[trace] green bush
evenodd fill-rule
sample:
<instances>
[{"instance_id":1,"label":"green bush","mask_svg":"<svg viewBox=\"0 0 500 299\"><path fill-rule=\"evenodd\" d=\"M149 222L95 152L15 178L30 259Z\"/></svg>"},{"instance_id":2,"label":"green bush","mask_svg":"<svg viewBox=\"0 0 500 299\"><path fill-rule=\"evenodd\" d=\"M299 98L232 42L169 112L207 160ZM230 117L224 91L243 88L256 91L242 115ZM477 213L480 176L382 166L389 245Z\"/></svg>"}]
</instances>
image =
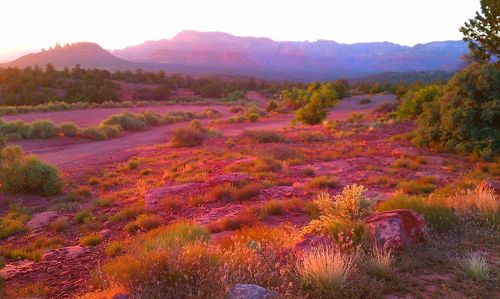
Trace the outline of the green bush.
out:
<instances>
[{"instance_id":1,"label":"green bush","mask_svg":"<svg viewBox=\"0 0 500 299\"><path fill-rule=\"evenodd\" d=\"M253 123L258 121L259 117L260 117L259 114L255 113L252 113L248 115L248 120Z\"/></svg>"},{"instance_id":2,"label":"green bush","mask_svg":"<svg viewBox=\"0 0 500 299\"><path fill-rule=\"evenodd\" d=\"M63 185L62 180L57 170L51 165L43 163L34 156L25 154L21 147L15 146L8 146L1 151L0 156L0 181L2 190L9 193L31 193L46 196L55 195L61 192Z\"/></svg>"},{"instance_id":3,"label":"green bush","mask_svg":"<svg viewBox=\"0 0 500 299\"><path fill-rule=\"evenodd\" d=\"M95 127L86 127L82 132L82 136L89 139L99 141L107 140L109 138L108 137L104 131L99 128Z\"/></svg>"},{"instance_id":4,"label":"green bush","mask_svg":"<svg viewBox=\"0 0 500 299\"><path fill-rule=\"evenodd\" d=\"M170 143L171 147L193 147L202 145L207 138L206 134L195 128L189 127L185 127L183 128L179 128L173 131L172 136Z\"/></svg>"},{"instance_id":5,"label":"green bush","mask_svg":"<svg viewBox=\"0 0 500 299\"><path fill-rule=\"evenodd\" d=\"M125 130L141 130L145 129L148 125L144 116L139 114L133 114L128 112L124 112L119 114L113 115L101 122L101 126L106 126L119 125ZM147 114L152 120L154 114L151 112Z\"/></svg>"},{"instance_id":6,"label":"green bush","mask_svg":"<svg viewBox=\"0 0 500 299\"><path fill-rule=\"evenodd\" d=\"M52 121L46 120L36 120L38 121L34 121L31 125L33 129L33 131L34 137L43 139L50 138L57 136L60 130Z\"/></svg>"},{"instance_id":7,"label":"green bush","mask_svg":"<svg viewBox=\"0 0 500 299\"><path fill-rule=\"evenodd\" d=\"M314 125L321 124L325 119L327 115L326 109L321 105L317 104L313 102L311 102L296 111L295 120L303 123L309 125Z\"/></svg>"},{"instance_id":8,"label":"green bush","mask_svg":"<svg viewBox=\"0 0 500 299\"><path fill-rule=\"evenodd\" d=\"M413 118L418 117L422 113L423 109L424 103L432 102L441 95L442 91L442 87L435 85L429 85L415 90L411 90L403 97L402 102L397 111L397 115L401 118Z\"/></svg>"},{"instance_id":9,"label":"green bush","mask_svg":"<svg viewBox=\"0 0 500 299\"><path fill-rule=\"evenodd\" d=\"M412 141L419 146L426 145L436 146L463 154L473 154L484 159L490 159L500 153L500 100L500 70L492 64L472 64L455 75L448 83L442 96L438 97L435 101L423 104L423 113L418 117L418 128Z\"/></svg>"},{"instance_id":10,"label":"green bush","mask_svg":"<svg viewBox=\"0 0 500 299\"><path fill-rule=\"evenodd\" d=\"M60 129L64 135L64 136L71 137L76 137L80 132L80 128L76 125L72 123L64 123L60 125Z\"/></svg>"}]
</instances>

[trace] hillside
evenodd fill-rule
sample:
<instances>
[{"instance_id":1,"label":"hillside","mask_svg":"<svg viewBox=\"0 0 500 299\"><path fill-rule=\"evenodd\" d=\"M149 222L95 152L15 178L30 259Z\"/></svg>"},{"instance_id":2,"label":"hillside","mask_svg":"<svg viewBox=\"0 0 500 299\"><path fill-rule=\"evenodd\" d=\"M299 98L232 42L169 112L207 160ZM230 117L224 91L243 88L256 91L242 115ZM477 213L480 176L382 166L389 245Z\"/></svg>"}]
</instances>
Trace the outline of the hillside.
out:
<instances>
[{"instance_id":1,"label":"hillside","mask_svg":"<svg viewBox=\"0 0 500 299\"><path fill-rule=\"evenodd\" d=\"M112 70L121 69L133 69L135 64L112 55L97 44L89 42L80 42L62 47L57 46L48 50L42 50L41 52L29 54L21 57L11 62L4 64L0 64L1 67L17 67L24 68L30 66L38 65L42 67L50 63L57 68L70 67L70 68L78 64L83 68L103 68Z\"/></svg>"},{"instance_id":2,"label":"hillside","mask_svg":"<svg viewBox=\"0 0 500 299\"><path fill-rule=\"evenodd\" d=\"M148 41L143 44L113 51L116 56L132 61L155 63L174 63L182 65L213 67L245 73L253 73L258 70L275 71L292 78L315 80L320 79L329 79L341 77L355 77L384 72L426 71L430 70L453 71L462 65L460 57L467 52L466 44L461 41L448 41L419 44L413 47L403 46L388 42L344 44L326 40L319 40L315 42L280 42L265 38L245 37L240 37L218 32L207 32L183 31L170 40Z\"/></svg>"},{"instance_id":3,"label":"hillside","mask_svg":"<svg viewBox=\"0 0 500 299\"><path fill-rule=\"evenodd\" d=\"M37 65L44 66L49 62L57 68L70 67L79 64L85 68L102 68L112 70L133 70L140 68L149 71L163 70L169 73L182 73L192 75L203 75L215 73L238 75L250 75L265 79L298 81L331 80L342 78L357 78L384 72L456 71L462 65L461 57L468 49L463 41L448 41L427 43L409 47L387 42L346 44L325 40L320 40L313 42L286 42L274 41L268 38L240 37L218 32L183 31L170 40L148 41L143 44L109 52L94 43L78 43L27 55L6 64L0 64L0 67L24 67Z\"/></svg>"}]
</instances>

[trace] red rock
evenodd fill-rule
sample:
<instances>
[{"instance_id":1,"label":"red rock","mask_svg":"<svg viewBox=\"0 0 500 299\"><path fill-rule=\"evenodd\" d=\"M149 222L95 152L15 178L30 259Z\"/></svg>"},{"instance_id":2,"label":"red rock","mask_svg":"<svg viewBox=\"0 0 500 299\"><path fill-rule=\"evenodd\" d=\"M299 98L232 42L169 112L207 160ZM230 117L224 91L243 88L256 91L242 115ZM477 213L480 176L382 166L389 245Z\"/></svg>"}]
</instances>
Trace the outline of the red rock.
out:
<instances>
[{"instance_id":1,"label":"red rock","mask_svg":"<svg viewBox=\"0 0 500 299\"><path fill-rule=\"evenodd\" d=\"M5 279L9 279L14 277L18 275L24 274L33 270L34 263L33 261L25 260L21 260L23 261L18 261L10 263L4 266L5 267L0 270L0 277L4 278Z\"/></svg>"},{"instance_id":2,"label":"red rock","mask_svg":"<svg viewBox=\"0 0 500 299\"><path fill-rule=\"evenodd\" d=\"M374 214L366 218L365 221L374 241L380 246L387 246L394 249L404 249L417 243L426 241L426 233L427 231L424 219L421 215L413 211L404 209L398 209Z\"/></svg>"}]
</instances>

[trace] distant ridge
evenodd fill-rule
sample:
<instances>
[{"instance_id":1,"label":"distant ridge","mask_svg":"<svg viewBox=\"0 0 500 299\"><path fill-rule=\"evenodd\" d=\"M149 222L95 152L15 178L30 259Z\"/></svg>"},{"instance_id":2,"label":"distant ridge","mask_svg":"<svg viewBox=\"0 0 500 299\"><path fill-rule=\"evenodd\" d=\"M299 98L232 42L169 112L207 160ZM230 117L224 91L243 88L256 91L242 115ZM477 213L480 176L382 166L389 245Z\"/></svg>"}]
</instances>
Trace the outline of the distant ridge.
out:
<instances>
[{"instance_id":1,"label":"distant ridge","mask_svg":"<svg viewBox=\"0 0 500 299\"><path fill-rule=\"evenodd\" d=\"M43 66L50 63L59 68L66 66L71 67L78 64L86 68L104 68L112 70L133 70L140 68L151 71L163 70L169 73L178 72L191 75L204 75L214 73L231 74L260 77L264 79L309 81L316 80L329 80L341 78L358 78L380 73L438 71L453 72L462 67L461 57L468 52L466 43L462 41L445 41L420 44L410 47L387 42L344 44L326 40L320 40L313 42L288 42L274 41L268 38L240 37L220 32L182 31L172 39L166 39L155 41L147 41L142 44L108 52L95 43L78 43L24 56L0 67L13 66L23 67L36 65Z\"/></svg>"},{"instance_id":2,"label":"distant ridge","mask_svg":"<svg viewBox=\"0 0 500 299\"><path fill-rule=\"evenodd\" d=\"M78 64L83 68L103 68L112 70L129 68L133 68L135 64L117 57L105 50L96 43L86 42L78 42L80 43L68 44L63 47L56 45L56 47L36 53L25 55L11 62L0 65L3 67L15 66L23 68L36 65L43 67L50 63L56 68L73 67Z\"/></svg>"}]
</instances>

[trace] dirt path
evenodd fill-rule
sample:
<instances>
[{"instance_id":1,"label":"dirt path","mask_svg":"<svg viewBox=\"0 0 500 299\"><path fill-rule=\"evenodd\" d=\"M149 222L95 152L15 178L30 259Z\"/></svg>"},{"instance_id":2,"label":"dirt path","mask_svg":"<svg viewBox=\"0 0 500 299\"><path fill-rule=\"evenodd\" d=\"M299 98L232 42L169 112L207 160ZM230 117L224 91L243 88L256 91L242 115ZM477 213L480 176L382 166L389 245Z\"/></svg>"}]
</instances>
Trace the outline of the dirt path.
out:
<instances>
[{"instance_id":1,"label":"dirt path","mask_svg":"<svg viewBox=\"0 0 500 299\"><path fill-rule=\"evenodd\" d=\"M61 170L69 174L82 174L87 171L91 172L103 165L114 162L123 161L136 154L139 147L160 144L168 142L170 133L176 128L186 126L186 123L178 123L154 128L144 131L124 134L118 138L97 142L79 140L72 138L61 138L50 140L29 140L18 142L26 151L36 154L42 159L55 165ZM371 97L373 102L367 105L360 105L359 100L367 96L356 96L342 100L337 106L330 111L328 119L345 120L352 112L369 113L381 102L395 101L395 97L391 95L378 95ZM226 124L219 128L227 136L236 136L248 129L278 129L288 126L293 118L292 114L286 115L275 115L268 118L264 118L255 123ZM102 118L105 113L100 110L93 110L80 114L84 116L88 116L91 120L81 120L89 123L96 122L98 118ZM209 106L181 106L200 110L204 109ZM34 114L22 115L30 118ZM57 119L61 120L60 113ZM166 107L156 107L165 109ZM99 115L97 118L94 114Z\"/></svg>"}]
</instances>

